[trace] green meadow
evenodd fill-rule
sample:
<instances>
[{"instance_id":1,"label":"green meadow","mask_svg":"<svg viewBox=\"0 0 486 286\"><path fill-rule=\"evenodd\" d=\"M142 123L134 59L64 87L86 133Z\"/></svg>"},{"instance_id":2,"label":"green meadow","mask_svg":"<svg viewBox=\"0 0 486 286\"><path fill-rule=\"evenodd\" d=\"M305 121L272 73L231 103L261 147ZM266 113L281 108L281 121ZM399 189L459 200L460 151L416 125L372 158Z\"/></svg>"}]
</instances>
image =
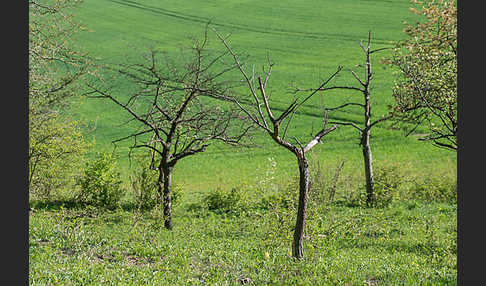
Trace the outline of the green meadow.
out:
<instances>
[{"instance_id":1,"label":"green meadow","mask_svg":"<svg viewBox=\"0 0 486 286\"><path fill-rule=\"evenodd\" d=\"M295 208L282 205L279 194L296 192L297 162L293 154L278 146L262 132L256 132L254 140L259 146L252 148L237 148L214 144L206 152L181 160L174 170L173 181L181 193L181 201L174 206L174 231L164 230L160 210L140 211L129 204L132 196L128 177L132 171L128 153L130 141L119 145L115 150L127 193L119 207L111 211L85 208L73 203L59 204L35 201L30 217L29 280L31 285L401 285L456 285L456 206L455 199L456 153L422 142L385 122L372 129L371 146L375 168L384 181L391 181L393 186L384 190L385 207L370 209L359 203L364 187L363 161L357 130L344 125L328 135L309 154L315 181L322 180L321 189L312 190L303 262L293 261L290 255ZM86 0L72 12L87 30L75 36L74 42L91 55L111 63L133 60L149 47L154 47L176 56L179 48L190 43L191 37L202 38L207 22L222 35L232 34L228 41L232 48L243 56L248 69L261 70L269 55L274 65L267 89L272 93L271 106L284 109L295 96L293 88L316 88L341 65L363 75L364 55L358 43L366 41L371 30L373 48L391 47L393 42L404 38L404 24L423 20L409 11L410 2L406 0L303 0L299 1L277 0L258 1L246 0L169 1L165 0ZM130 134L130 125L123 124L129 119L123 110L106 100L88 98L78 102L73 115L88 125L86 136L96 142L92 152L113 150L112 141ZM340 91L317 94L298 111L289 132L308 141L321 125L323 108L362 100L362 94ZM380 63L380 59L390 54L385 50L373 55L372 114L376 119L388 112L388 105L392 104L393 69ZM216 190L229 191L233 189L241 193L238 201L221 213L207 208L207 194ZM358 108L352 107L344 110L328 112L329 119L361 123L364 116ZM224 46L210 29L210 50L224 51ZM338 165L345 161L331 200L329 194ZM331 84L357 84L349 74L344 73ZM124 82L115 82L123 98ZM242 76L234 72L235 79L240 80ZM237 91L245 94L245 87Z\"/></svg>"},{"instance_id":2,"label":"green meadow","mask_svg":"<svg viewBox=\"0 0 486 286\"><path fill-rule=\"evenodd\" d=\"M134 58L149 47L155 47L174 55L181 46L190 44L190 37L202 38L207 22L222 35L231 34L229 42L234 50L244 55L248 68L254 67L259 71L267 61L267 53L275 64L269 86L272 93L271 101L274 108L285 108L293 96L293 87L315 88L340 65L346 68L352 68L361 75L363 71L354 66L364 63L364 56L358 43L367 41L368 31L372 31L372 48L390 47L390 42L403 39L403 22L413 23L419 19L409 11L408 1L228 1L93 1L87 0L74 12L89 32L80 33L75 41L94 56L98 56L109 62L123 62ZM213 146L203 154L184 160L175 171L175 182L198 188L249 181L256 177L259 168L265 165L266 158L273 157L282 167L278 173L284 178L293 172L295 163L290 159L292 155L273 144L271 140L258 133L255 140L266 144L264 148L230 150L223 146ZM455 154L418 141L416 137L405 138L403 132L392 130L386 122L373 130L372 149L376 161L410 161L419 169L455 168ZM94 99L84 101L78 110L80 117L97 127L89 136L95 137L97 149L112 150L112 141L127 135L129 131L123 125L126 115L110 102ZM302 108L291 127L294 136L309 140L313 130L320 125L323 106L334 107L346 102L362 100L360 93L329 92L315 97ZM323 161L347 159L353 164L360 165L362 160L357 131L346 125L326 137L320 148ZM387 105L392 104L393 71L378 61L387 55L386 50L373 57L374 79L372 85L373 114L376 118L387 112ZM356 108L351 107L345 110L329 112L329 119L351 120L357 123L362 122L362 113ZM210 48L220 52L225 48L210 30ZM356 84L348 74L344 74L332 83ZM118 148L119 157L126 158L126 149ZM127 160L122 161L122 166L127 169ZM236 79L241 79L241 75L235 73Z\"/></svg>"}]
</instances>

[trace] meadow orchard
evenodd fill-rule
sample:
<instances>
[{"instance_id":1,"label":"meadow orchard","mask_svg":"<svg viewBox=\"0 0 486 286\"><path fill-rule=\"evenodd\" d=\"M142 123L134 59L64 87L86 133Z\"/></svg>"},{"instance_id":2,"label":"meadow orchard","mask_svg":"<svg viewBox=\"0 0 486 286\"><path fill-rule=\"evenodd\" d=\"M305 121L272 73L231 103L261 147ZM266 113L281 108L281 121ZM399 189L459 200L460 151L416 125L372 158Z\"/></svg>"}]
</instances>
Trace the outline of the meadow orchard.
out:
<instances>
[{"instance_id":1,"label":"meadow orchard","mask_svg":"<svg viewBox=\"0 0 486 286\"><path fill-rule=\"evenodd\" d=\"M421 4L406 0L374 1L334 0L270 1L118 1L85 0L65 11L86 28L65 39L71 48L84 51L97 70L80 79L82 96L69 98L73 108L63 110L73 119L84 124L77 126L88 143L83 165L68 170L85 181L103 185L89 190L96 197L107 198L99 189L116 190L109 207L79 199L84 184L72 184L53 190L44 197L29 193L29 285L337 285L457 285L457 153L416 139L417 135L403 136L415 126L386 120L394 104L398 66L385 64L395 53L393 44L407 39L404 22L413 25L425 17L410 12L411 6L420 12ZM373 150L372 184L375 203L371 204L363 150ZM224 112L231 109L242 120L226 125ZM418 125L413 134L432 134L427 125ZM54 0L58 4L71 4L70 0ZM32 1L31 5L48 5L43 1ZM96 171L99 180L88 178ZM200 43L212 58L202 52ZM96 161L97 154L108 154ZM178 130L183 121L187 128ZM202 96L193 102L196 93Z\"/></svg>"}]
</instances>

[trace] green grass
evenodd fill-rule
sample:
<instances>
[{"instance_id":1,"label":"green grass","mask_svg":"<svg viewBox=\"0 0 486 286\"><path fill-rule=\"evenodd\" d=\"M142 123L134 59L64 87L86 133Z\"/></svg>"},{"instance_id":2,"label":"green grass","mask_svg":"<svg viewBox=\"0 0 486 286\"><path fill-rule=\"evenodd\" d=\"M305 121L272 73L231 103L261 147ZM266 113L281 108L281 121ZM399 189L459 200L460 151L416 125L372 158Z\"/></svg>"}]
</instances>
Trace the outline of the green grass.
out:
<instances>
[{"instance_id":1,"label":"green grass","mask_svg":"<svg viewBox=\"0 0 486 286\"><path fill-rule=\"evenodd\" d=\"M377 183L384 181L399 184L382 195L378 195L379 202L389 202L376 208L364 208L363 182L356 166L345 164L337 182L334 198L328 197L337 165L320 165L321 174L316 176L317 164L310 165L314 181L310 195L304 244L304 260L297 262L290 256L295 218L297 193L296 180L291 178L289 184L282 184L274 175L280 167L267 160L268 167L262 169L255 185L245 183L228 187L223 186L199 191L195 188L181 187L178 201L174 208L173 231L164 229L162 210L138 211L130 197L126 197L114 211L81 205L68 199L57 201L32 201L29 223L29 285L238 285L245 280L252 285L456 285L457 257L457 206L455 202L455 175L450 171L430 179L431 171L418 175L413 166L388 162L377 166ZM209 193L213 200L207 201Z\"/></svg>"},{"instance_id":2,"label":"green grass","mask_svg":"<svg viewBox=\"0 0 486 286\"><path fill-rule=\"evenodd\" d=\"M189 37L202 37L206 23L211 20L212 26L223 34L231 33L230 44L237 51L248 55L247 63L259 69L266 61L267 51L275 64L268 89L272 94L272 106L284 107L293 96L290 92L292 84L306 88L317 87L322 79L334 72L339 64L351 68L365 60L358 42L366 39L370 30L373 34L373 47L378 48L390 46L389 42L405 38L403 20L413 24L419 18L408 10L410 4L407 0L383 1L282 1L161 1L87 0L74 11L78 18L91 32L81 33L76 38L77 43L92 54L110 62L118 62L136 58L139 52L150 46L156 46L174 56L180 46L189 43ZM176 179L179 183L196 187L213 187L215 181L222 180L229 185L254 178L257 170L264 166L266 157L274 157L282 168L277 175L286 178L294 169L294 158L260 132L255 140L265 143L265 148L235 150L222 146L208 148L207 152L183 160L176 168ZM456 153L434 147L429 144L417 141L415 137L404 138L402 132L389 129L387 123L373 128L371 146L375 158L411 162L419 169L434 166L439 169L455 168ZM76 115L96 126L96 130L87 135L96 140L96 150L112 150L111 141L127 135L131 130L122 124L127 118L126 114L110 102L97 99L88 99L76 111ZM321 106L336 106L353 99L360 100L361 94L330 93L322 97L317 96L307 103L295 119L290 131L290 136L298 136L301 141L308 140L312 131L320 125ZM342 157L361 165L357 134L353 128L344 126L326 137L323 145L316 147L322 149L322 160L336 161ZM379 64L379 58L388 55L386 51L373 58L375 74L372 88L373 114L379 116L387 111L387 105L392 103L391 88L393 84L392 70ZM358 110L351 108L346 111L338 111L328 114L331 119L351 120L359 122L363 117ZM126 144L116 150L121 158L121 169L126 177L130 169L127 157ZM225 48L210 31L210 49L221 51ZM352 84L352 78L348 75L343 75L333 82ZM235 72L235 79L241 79Z\"/></svg>"},{"instance_id":3,"label":"green grass","mask_svg":"<svg viewBox=\"0 0 486 286\"><path fill-rule=\"evenodd\" d=\"M30 285L238 285L242 279L249 279L249 285L368 285L418 285L456 285L456 206L444 203L413 203L401 202L384 209L371 209L333 205L314 211L309 220L304 245L305 260L298 262L290 257L293 214L274 211L257 211L238 216L220 216L210 212L203 215L187 211L183 206L175 208L175 227L173 231L164 230L160 213L155 211L143 213L120 209L109 212L74 208L58 209L40 209L31 214L30 224L29 271Z\"/></svg>"},{"instance_id":4,"label":"green grass","mask_svg":"<svg viewBox=\"0 0 486 286\"><path fill-rule=\"evenodd\" d=\"M305 260L297 263L289 256L295 213L291 211L265 210L251 207L239 216L225 216L190 208L202 204L204 195L218 188L228 190L237 187L248 191L248 197L257 197L251 190L260 189L278 193L297 175L297 162L293 155L260 132L254 140L264 143L264 148L238 149L216 145L210 146L206 152L181 160L174 170L173 182L183 190L184 198L174 211L174 231L165 231L160 213L156 211L140 213L130 208L131 192L127 193L120 208L111 212L69 205L61 210L58 202L31 202L36 211L30 213L29 230L29 284L35 285L239 285L247 280L250 285L456 285L456 203L432 197L441 195L442 181L455 182L456 154L419 141L383 124L373 128L371 144L376 170L389 165L398 166L403 186L397 200L386 208L370 209L353 204L363 187L363 160L357 134L353 128L342 127L330 134L309 154L311 165L319 161L328 184L338 163L345 160L343 175L338 183L335 203L311 206L304 247ZM271 106L282 107L294 96L290 93L292 84L307 88L316 87L340 65L350 67L363 62L359 40L366 40L369 29L373 34L373 47L380 48L404 37L402 21L413 22L418 18L408 10L408 0L374 1L330 0L276 1L231 1L87 0L73 13L91 31L77 35L75 43L110 63L135 58L144 47L155 46L175 55L179 46L189 42L188 36L201 37L208 20L222 34L231 33L230 44L237 51L249 55L247 62L259 69L266 61L267 51L275 64L268 89L273 92ZM111 141L127 135L130 131L123 123L127 115L108 101L87 98L75 110L76 117L89 122L94 129L85 135L96 140L96 148L92 151L112 150ZM308 102L295 119L290 135L308 139L314 126L319 126L321 105L336 106L361 95L330 93ZM372 91L373 115L380 116L391 102L392 70L377 63L385 52L372 59L375 72ZM124 184L128 189L130 168L126 144L117 149ZM356 109L330 113L329 118L360 121L362 117ZM222 51L222 45L211 32L211 49ZM427 198L418 200L415 182L422 186ZM341 76L334 83L352 83L350 76ZM277 166L272 168L269 159L275 160Z\"/></svg>"}]
</instances>

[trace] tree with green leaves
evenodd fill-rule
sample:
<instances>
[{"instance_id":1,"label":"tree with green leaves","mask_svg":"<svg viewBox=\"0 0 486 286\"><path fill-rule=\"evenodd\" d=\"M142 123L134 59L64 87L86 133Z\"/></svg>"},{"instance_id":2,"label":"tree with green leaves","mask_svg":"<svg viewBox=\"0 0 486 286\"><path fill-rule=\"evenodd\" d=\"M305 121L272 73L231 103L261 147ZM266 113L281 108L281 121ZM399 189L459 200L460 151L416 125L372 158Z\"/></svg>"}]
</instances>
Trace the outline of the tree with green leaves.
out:
<instances>
[{"instance_id":1,"label":"tree with green leaves","mask_svg":"<svg viewBox=\"0 0 486 286\"><path fill-rule=\"evenodd\" d=\"M29 155L29 187L31 192L48 196L52 190L72 182L73 167L79 160L89 146L81 133L79 122L65 115L70 106L71 98L77 95L76 91L83 76L90 72L91 62L87 55L76 50L71 43L71 37L77 32L83 29L81 25L75 22L70 10L81 1L73 0L37 1L30 0L29 5Z\"/></svg>"},{"instance_id":2,"label":"tree with green leaves","mask_svg":"<svg viewBox=\"0 0 486 286\"><path fill-rule=\"evenodd\" d=\"M457 120L457 8L455 2L450 0L411 1L421 8L411 8L412 13L425 17L424 21L412 25L408 24L404 31L409 38L397 43L392 57L385 59L386 63L398 68L396 80L393 92L395 103L392 107L392 111L397 123L410 123L412 127L407 131L407 135L412 134L421 126L425 127L427 131L419 140L430 141L436 146L452 150L457 150L457 131L458 127Z\"/></svg>"}]
</instances>

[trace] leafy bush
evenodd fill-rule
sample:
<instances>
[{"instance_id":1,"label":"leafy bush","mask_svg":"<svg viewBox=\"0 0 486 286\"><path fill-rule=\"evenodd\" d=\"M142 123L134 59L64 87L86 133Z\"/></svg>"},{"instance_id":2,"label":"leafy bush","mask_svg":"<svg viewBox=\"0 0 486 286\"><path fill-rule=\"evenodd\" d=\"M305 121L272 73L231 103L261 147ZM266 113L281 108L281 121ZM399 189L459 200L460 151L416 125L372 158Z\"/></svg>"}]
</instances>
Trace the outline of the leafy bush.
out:
<instances>
[{"instance_id":1,"label":"leafy bush","mask_svg":"<svg viewBox=\"0 0 486 286\"><path fill-rule=\"evenodd\" d=\"M146 209L152 209L157 203L158 199L158 195L157 191L158 187L158 175L156 171L150 169L147 164L143 164L142 161L138 166L132 173L130 177L131 185L133 193L134 202L139 210Z\"/></svg>"},{"instance_id":2,"label":"leafy bush","mask_svg":"<svg viewBox=\"0 0 486 286\"><path fill-rule=\"evenodd\" d=\"M422 179L417 179L413 182L413 186L408 190L408 195L411 199L425 201L429 201L455 203L457 202L457 181L451 178L444 176L439 177L426 177Z\"/></svg>"},{"instance_id":3,"label":"leafy bush","mask_svg":"<svg viewBox=\"0 0 486 286\"><path fill-rule=\"evenodd\" d=\"M150 168L150 159L143 158L137 162L135 168L132 172L130 179L133 195L135 205L137 206L139 210L145 210L154 208L157 204L162 202L162 198L159 196L158 189L158 185L159 171ZM182 199L183 195L182 188L176 184L172 184L171 191L171 202L173 206L177 205Z\"/></svg>"},{"instance_id":4,"label":"leafy bush","mask_svg":"<svg viewBox=\"0 0 486 286\"><path fill-rule=\"evenodd\" d=\"M293 204L293 199L290 197L285 192L281 192L276 194L272 194L262 197L258 205L260 209L268 210L278 208L289 209Z\"/></svg>"},{"instance_id":5,"label":"leafy bush","mask_svg":"<svg viewBox=\"0 0 486 286\"><path fill-rule=\"evenodd\" d=\"M322 205L330 203L334 201L339 184L342 179L341 179L343 167L345 162L344 160L341 160L337 166L321 166L321 162L318 156L314 155L315 156L311 156L310 175L310 182L311 182L309 194L309 200L311 204L316 205ZM326 170L327 172L322 171Z\"/></svg>"},{"instance_id":6,"label":"leafy bush","mask_svg":"<svg viewBox=\"0 0 486 286\"><path fill-rule=\"evenodd\" d=\"M203 199L203 203L207 208L208 210L218 214L227 214L240 215L248 205L248 201L240 188L233 188L230 190L226 190L221 188L217 188L206 195Z\"/></svg>"},{"instance_id":7,"label":"leafy bush","mask_svg":"<svg viewBox=\"0 0 486 286\"><path fill-rule=\"evenodd\" d=\"M99 153L94 161L88 162L84 170L84 174L78 178L76 184L82 188L79 194L78 199L83 202L92 205L111 208L115 207L119 201L123 193L121 186L120 173L116 171L116 163L115 159L111 154L105 153Z\"/></svg>"},{"instance_id":8,"label":"leafy bush","mask_svg":"<svg viewBox=\"0 0 486 286\"><path fill-rule=\"evenodd\" d=\"M236 209L239 200L240 200L241 196L237 189L234 188L229 191L224 190L218 187L216 190L210 192L204 199L205 203L207 204L208 210L221 213L226 213L232 210Z\"/></svg>"},{"instance_id":9,"label":"leafy bush","mask_svg":"<svg viewBox=\"0 0 486 286\"><path fill-rule=\"evenodd\" d=\"M409 169L404 164L398 163L383 162L379 165L375 166L374 171L374 188L375 202L374 207L381 208L388 207L393 201L402 199L401 192L404 183L409 181L407 172ZM359 207L363 207L367 206L366 202L367 198L366 187L362 180L362 176L354 178L348 178L348 179L357 183L347 186L342 203L347 206Z\"/></svg>"},{"instance_id":10,"label":"leafy bush","mask_svg":"<svg viewBox=\"0 0 486 286\"><path fill-rule=\"evenodd\" d=\"M182 202L184 195L183 189L180 185L174 184L172 184L171 193L171 202L172 206L176 206L180 204L180 202Z\"/></svg>"},{"instance_id":11,"label":"leafy bush","mask_svg":"<svg viewBox=\"0 0 486 286\"><path fill-rule=\"evenodd\" d=\"M52 199L53 194L58 198L62 190L70 189L75 184L75 178L82 163L85 154L93 144L86 141L81 132L80 124L77 122L65 117L60 117L58 113L51 113L44 116L43 120L38 122L29 122L29 189L30 195L43 199Z\"/></svg>"},{"instance_id":12,"label":"leafy bush","mask_svg":"<svg viewBox=\"0 0 486 286\"><path fill-rule=\"evenodd\" d=\"M386 207L397 197L399 188L405 179L400 169L400 166L396 164L392 165L389 165L378 168L376 168L374 176L374 188L376 203L376 207Z\"/></svg>"}]
</instances>

